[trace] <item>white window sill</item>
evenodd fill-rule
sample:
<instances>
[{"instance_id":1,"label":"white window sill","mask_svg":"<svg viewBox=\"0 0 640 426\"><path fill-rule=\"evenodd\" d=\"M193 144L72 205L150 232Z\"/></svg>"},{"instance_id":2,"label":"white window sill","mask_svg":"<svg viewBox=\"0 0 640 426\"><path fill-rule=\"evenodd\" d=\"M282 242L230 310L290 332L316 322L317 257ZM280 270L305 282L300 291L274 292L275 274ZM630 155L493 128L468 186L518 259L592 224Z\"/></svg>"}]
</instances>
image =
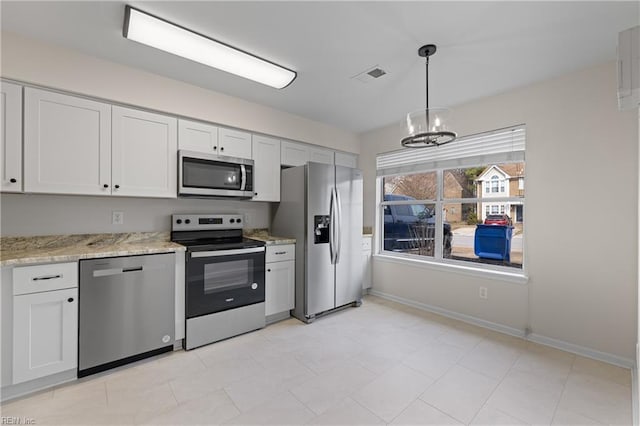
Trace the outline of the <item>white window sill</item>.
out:
<instances>
[{"instance_id":1,"label":"white window sill","mask_svg":"<svg viewBox=\"0 0 640 426\"><path fill-rule=\"evenodd\" d=\"M386 262L402 264L408 264L427 269L449 272L476 277L493 279L521 284L528 284L529 277L521 271L517 273L505 271L474 267L469 266L428 260L418 259L407 256L383 254L374 254L373 257Z\"/></svg>"}]
</instances>

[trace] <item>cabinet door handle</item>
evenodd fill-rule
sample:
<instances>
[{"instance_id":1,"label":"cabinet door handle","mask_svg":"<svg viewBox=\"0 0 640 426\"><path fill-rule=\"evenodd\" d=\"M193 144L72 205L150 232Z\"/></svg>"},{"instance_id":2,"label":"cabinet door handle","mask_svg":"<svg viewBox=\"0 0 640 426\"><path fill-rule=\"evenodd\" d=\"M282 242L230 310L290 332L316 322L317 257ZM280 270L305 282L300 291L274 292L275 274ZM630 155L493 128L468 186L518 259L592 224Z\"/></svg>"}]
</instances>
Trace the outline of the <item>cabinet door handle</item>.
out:
<instances>
[{"instance_id":1,"label":"cabinet door handle","mask_svg":"<svg viewBox=\"0 0 640 426\"><path fill-rule=\"evenodd\" d=\"M271 272L271 269L267 269L267 272Z\"/></svg>"},{"instance_id":2,"label":"cabinet door handle","mask_svg":"<svg viewBox=\"0 0 640 426\"><path fill-rule=\"evenodd\" d=\"M70 303L72 303L74 300L74 298L69 298L66 300Z\"/></svg>"},{"instance_id":3,"label":"cabinet door handle","mask_svg":"<svg viewBox=\"0 0 640 426\"><path fill-rule=\"evenodd\" d=\"M213 150L217 150L217 146L213 146Z\"/></svg>"},{"instance_id":4,"label":"cabinet door handle","mask_svg":"<svg viewBox=\"0 0 640 426\"><path fill-rule=\"evenodd\" d=\"M275 255L282 255L287 253L283 251L284 252L275 252Z\"/></svg>"},{"instance_id":5,"label":"cabinet door handle","mask_svg":"<svg viewBox=\"0 0 640 426\"><path fill-rule=\"evenodd\" d=\"M18 181L14 178L11 178L10 181L10 183L15 183Z\"/></svg>"},{"instance_id":6,"label":"cabinet door handle","mask_svg":"<svg viewBox=\"0 0 640 426\"><path fill-rule=\"evenodd\" d=\"M120 187L120 185L115 185L115 187L114 185L115 189L119 189Z\"/></svg>"},{"instance_id":7,"label":"cabinet door handle","mask_svg":"<svg viewBox=\"0 0 640 426\"><path fill-rule=\"evenodd\" d=\"M108 184L104 184L103 186L104 188L108 188L110 186Z\"/></svg>"},{"instance_id":8,"label":"cabinet door handle","mask_svg":"<svg viewBox=\"0 0 640 426\"><path fill-rule=\"evenodd\" d=\"M224 151L224 147L221 147L220 150L223 151Z\"/></svg>"},{"instance_id":9,"label":"cabinet door handle","mask_svg":"<svg viewBox=\"0 0 640 426\"><path fill-rule=\"evenodd\" d=\"M139 267L123 268L122 271L124 273L128 272L143 271L143 266L137 266Z\"/></svg>"},{"instance_id":10,"label":"cabinet door handle","mask_svg":"<svg viewBox=\"0 0 640 426\"><path fill-rule=\"evenodd\" d=\"M48 276L36 277L32 278L32 281L47 280L54 279L58 279L63 277L62 273L57 275L52 275Z\"/></svg>"}]
</instances>

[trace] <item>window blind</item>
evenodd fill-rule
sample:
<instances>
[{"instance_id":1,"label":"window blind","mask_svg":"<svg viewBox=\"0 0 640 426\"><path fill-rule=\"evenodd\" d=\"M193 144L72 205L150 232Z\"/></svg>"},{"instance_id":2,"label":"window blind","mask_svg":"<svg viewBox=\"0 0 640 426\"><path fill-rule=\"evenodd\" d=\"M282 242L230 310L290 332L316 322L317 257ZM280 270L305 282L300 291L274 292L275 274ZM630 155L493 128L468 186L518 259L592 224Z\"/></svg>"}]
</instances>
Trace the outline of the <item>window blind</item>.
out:
<instances>
[{"instance_id":1,"label":"window blind","mask_svg":"<svg viewBox=\"0 0 640 426\"><path fill-rule=\"evenodd\" d=\"M423 172L440 169L473 167L484 164L524 161L525 145L526 134L524 125L458 138L450 144L437 147L418 149L404 149L377 155L376 160L377 176L387 176Z\"/></svg>"}]
</instances>

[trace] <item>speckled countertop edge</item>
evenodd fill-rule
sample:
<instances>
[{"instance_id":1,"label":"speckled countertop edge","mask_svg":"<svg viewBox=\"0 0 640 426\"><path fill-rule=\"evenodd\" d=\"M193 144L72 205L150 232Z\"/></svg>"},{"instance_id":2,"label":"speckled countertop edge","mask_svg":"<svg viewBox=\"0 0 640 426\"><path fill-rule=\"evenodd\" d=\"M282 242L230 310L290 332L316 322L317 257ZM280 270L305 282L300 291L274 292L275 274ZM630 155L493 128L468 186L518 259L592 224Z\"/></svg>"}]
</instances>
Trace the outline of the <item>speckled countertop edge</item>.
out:
<instances>
[{"instance_id":1,"label":"speckled countertop edge","mask_svg":"<svg viewBox=\"0 0 640 426\"><path fill-rule=\"evenodd\" d=\"M244 236L247 238L253 239L264 242L268 245L278 245L295 244L296 240L292 238L274 236L269 234L268 229L250 229L244 231Z\"/></svg>"},{"instance_id":2,"label":"speckled countertop edge","mask_svg":"<svg viewBox=\"0 0 640 426\"><path fill-rule=\"evenodd\" d=\"M184 246L169 241L170 234L166 232L150 232L146 233L92 234L55 235L45 236L15 237L0 237L0 266L6 266L56 262L75 261L82 259L148 254L177 252L187 250Z\"/></svg>"}]
</instances>

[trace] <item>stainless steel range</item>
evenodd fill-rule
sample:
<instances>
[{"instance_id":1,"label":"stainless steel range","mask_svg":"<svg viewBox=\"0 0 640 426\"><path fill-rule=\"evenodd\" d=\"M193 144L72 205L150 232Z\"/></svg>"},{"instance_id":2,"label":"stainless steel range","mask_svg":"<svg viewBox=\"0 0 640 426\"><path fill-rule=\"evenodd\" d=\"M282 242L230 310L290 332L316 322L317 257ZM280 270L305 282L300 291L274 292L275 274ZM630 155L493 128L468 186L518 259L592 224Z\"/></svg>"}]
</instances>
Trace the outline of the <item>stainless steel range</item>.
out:
<instances>
[{"instance_id":1,"label":"stainless steel range","mask_svg":"<svg viewBox=\"0 0 640 426\"><path fill-rule=\"evenodd\" d=\"M243 215L217 214L201 214L199 215L172 215L172 241L186 246L185 288L186 294L186 325L185 338L183 346L187 350L257 329L265 327L265 244L259 241L243 238Z\"/></svg>"}]
</instances>

